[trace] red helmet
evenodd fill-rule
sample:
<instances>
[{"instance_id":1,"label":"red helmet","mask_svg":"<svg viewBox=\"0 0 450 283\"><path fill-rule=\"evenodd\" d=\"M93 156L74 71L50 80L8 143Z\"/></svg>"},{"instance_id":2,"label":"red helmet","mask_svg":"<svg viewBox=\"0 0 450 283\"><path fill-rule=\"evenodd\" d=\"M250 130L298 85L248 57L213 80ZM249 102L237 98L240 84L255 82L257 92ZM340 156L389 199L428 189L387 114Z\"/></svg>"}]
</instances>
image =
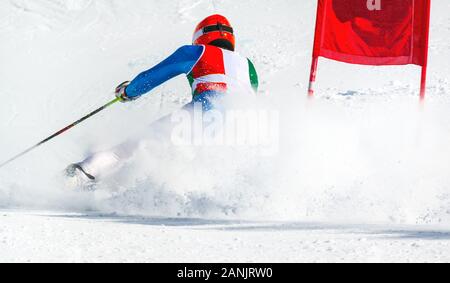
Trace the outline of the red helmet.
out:
<instances>
[{"instance_id":1,"label":"red helmet","mask_svg":"<svg viewBox=\"0 0 450 283\"><path fill-rule=\"evenodd\" d=\"M219 15L213 15L208 17L198 24L195 30L193 38L193 45L212 45L234 51L235 47L235 37L233 33L233 29L228 19L223 16Z\"/></svg>"}]
</instances>

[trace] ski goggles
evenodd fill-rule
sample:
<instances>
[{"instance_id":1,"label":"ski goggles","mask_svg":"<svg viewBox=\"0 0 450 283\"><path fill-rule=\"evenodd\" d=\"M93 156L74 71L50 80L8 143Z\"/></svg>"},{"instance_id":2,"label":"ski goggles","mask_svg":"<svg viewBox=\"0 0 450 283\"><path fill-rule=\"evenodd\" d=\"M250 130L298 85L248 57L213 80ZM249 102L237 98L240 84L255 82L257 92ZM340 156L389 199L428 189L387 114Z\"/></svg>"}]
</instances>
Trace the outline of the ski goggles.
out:
<instances>
[{"instance_id":1,"label":"ski goggles","mask_svg":"<svg viewBox=\"0 0 450 283\"><path fill-rule=\"evenodd\" d=\"M232 27L226 26L220 23L217 23L219 24L207 26L199 30L194 34L193 41L195 41L202 36L209 33L214 32L221 32L222 36L225 32L233 35L234 33L234 31Z\"/></svg>"},{"instance_id":2,"label":"ski goggles","mask_svg":"<svg viewBox=\"0 0 450 283\"><path fill-rule=\"evenodd\" d=\"M217 23L217 25L213 25L204 27L202 31L203 31L203 35L204 34L217 31L222 32L220 33L227 32L233 34L234 34L234 31L232 27L226 26L220 23Z\"/></svg>"}]
</instances>

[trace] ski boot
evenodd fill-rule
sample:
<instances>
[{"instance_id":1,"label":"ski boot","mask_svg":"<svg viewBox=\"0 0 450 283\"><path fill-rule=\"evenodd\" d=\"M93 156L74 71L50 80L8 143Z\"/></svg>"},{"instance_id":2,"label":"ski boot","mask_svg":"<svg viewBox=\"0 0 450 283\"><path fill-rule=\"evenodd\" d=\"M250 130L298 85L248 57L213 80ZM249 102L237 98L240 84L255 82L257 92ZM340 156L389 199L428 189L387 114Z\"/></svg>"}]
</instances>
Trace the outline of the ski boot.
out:
<instances>
[{"instance_id":1,"label":"ski boot","mask_svg":"<svg viewBox=\"0 0 450 283\"><path fill-rule=\"evenodd\" d=\"M67 184L68 186L77 190L91 191L95 191L96 178L92 175L88 173L84 170L80 164L76 163L77 164L72 164L68 166L65 170L65 175L67 178Z\"/></svg>"}]
</instances>

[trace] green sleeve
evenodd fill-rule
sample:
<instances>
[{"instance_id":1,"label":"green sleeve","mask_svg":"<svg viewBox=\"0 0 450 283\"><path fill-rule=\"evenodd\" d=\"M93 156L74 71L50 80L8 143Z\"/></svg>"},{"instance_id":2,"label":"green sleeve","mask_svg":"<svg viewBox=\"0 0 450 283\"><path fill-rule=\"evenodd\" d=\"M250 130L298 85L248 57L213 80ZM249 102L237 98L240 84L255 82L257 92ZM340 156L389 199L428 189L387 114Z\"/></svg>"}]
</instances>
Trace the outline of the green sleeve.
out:
<instances>
[{"instance_id":1,"label":"green sleeve","mask_svg":"<svg viewBox=\"0 0 450 283\"><path fill-rule=\"evenodd\" d=\"M187 76L188 81L191 88L191 90L194 82L194 79L192 73L189 73ZM195 96L196 95L194 91L194 90L191 91L194 93L191 93Z\"/></svg>"},{"instance_id":2,"label":"green sleeve","mask_svg":"<svg viewBox=\"0 0 450 283\"><path fill-rule=\"evenodd\" d=\"M249 72L250 80L252 87L255 91L256 92L258 91L259 83L258 75L255 67L253 63L248 59L249 68Z\"/></svg>"}]
</instances>

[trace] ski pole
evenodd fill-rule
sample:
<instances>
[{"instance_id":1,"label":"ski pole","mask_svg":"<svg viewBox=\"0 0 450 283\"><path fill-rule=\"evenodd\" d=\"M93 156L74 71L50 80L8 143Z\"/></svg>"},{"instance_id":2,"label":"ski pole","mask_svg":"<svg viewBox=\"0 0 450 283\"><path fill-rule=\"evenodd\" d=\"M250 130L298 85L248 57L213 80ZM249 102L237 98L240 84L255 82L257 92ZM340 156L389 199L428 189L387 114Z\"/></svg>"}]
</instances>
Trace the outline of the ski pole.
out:
<instances>
[{"instance_id":1,"label":"ski pole","mask_svg":"<svg viewBox=\"0 0 450 283\"><path fill-rule=\"evenodd\" d=\"M0 163L0 168L1 168L14 161L21 157L40 146L44 144L58 136L62 134L79 124L93 116L97 114L103 110L120 101L121 101L121 98L116 98L108 103L87 115L68 126L64 128L47 138L43 140L37 144L31 147L19 154L15 156L1 164Z\"/></svg>"}]
</instances>

